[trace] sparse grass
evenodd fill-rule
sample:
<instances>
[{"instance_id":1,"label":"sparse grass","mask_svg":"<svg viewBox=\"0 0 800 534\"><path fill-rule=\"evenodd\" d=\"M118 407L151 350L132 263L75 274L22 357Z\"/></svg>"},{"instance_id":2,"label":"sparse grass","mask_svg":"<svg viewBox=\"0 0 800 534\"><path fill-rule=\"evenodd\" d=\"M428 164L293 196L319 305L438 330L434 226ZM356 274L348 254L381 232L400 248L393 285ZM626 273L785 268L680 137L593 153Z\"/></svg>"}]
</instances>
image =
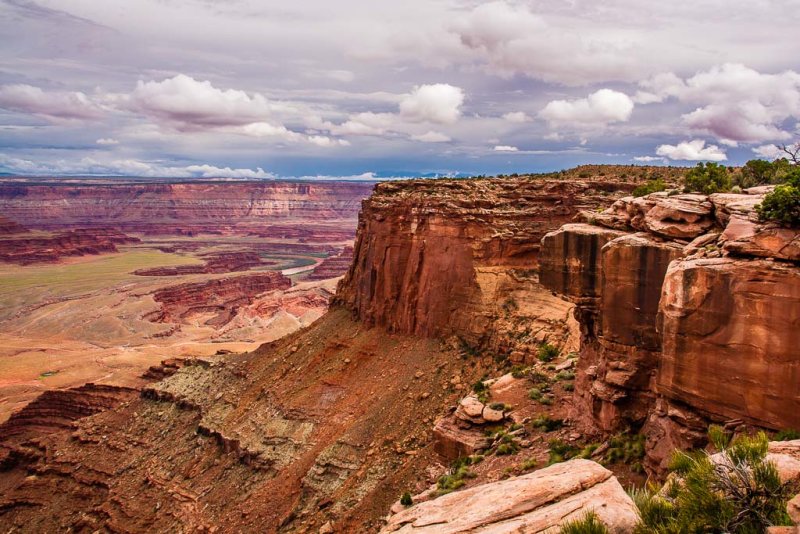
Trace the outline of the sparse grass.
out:
<instances>
[{"instance_id":1,"label":"sparse grass","mask_svg":"<svg viewBox=\"0 0 800 534\"><path fill-rule=\"evenodd\" d=\"M542 343L539 347L537 356L540 361L546 363L550 362L559 356L560 350L555 346L551 344L547 343Z\"/></svg>"},{"instance_id":2,"label":"sparse grass","mask_svg":"<svg viewBox=\"0 0 800 534\"><path fill-rule=\"evenodd\" d=\"M574 391L574 383L572 382L564 382L566 383L562 384L562 389L563 387L564 391L570 392Z\"/></svg>"},{"instance_id":3,"label":"sparse grass","mask_svg":"<svg viewBox=\"0 0 800 534\"><path fill-rule=\"evenodd\" d=\"M543 394L541 390L538 388L533 387L529 390L528 394L528 398L535 401L539 401L543 398Z\"/></svg>"},{"instance_id":4,"label":"sparse grass","mask_svg":"<svg viewBox=\"0 0 800 534\"><path fill-rule=\"evenodd\" d=\"M559 530L559 534L607 534L610 532L605 525L600 521L595 513L589 510L584 516L579 519L565 523Z\"/></svg>"},{"instance_id":5,"label":"sparse grass","mask_svg":"<svg viewBox=\"0 0 800 534\"><path fill-rule=\"evenodd\" d=\"M437 483L439 496L449 493L458 489L465 485L467 480L478 476L466 467L473 464L472 457L464 457L455 461L448 474L444 475L439 478Z\"/></svg>"},{"instance_id":6,"label":"sparse grass","mask_svg":"<svg viewBox=\"0 0 800 534\"><path fill-rule=\"evenodd\" d=\"M574 380L576 374L572 371L568 371L564 370L566 371L561 371L557 374L555 378L558 380Z\"/></svg>"},{"instance_id":7,"label":"sparse grass","mask_svg":"<svg viewBox=\"0 0 800 534\"><path fill-rule=\"evenodd\" d=\"M559 429L563 427L564 423L562 419L552 418L548 415L544 414L537 417L532 423L534 427L541 430L545 432L551 432Z\"/></svg>"}]
</instances>

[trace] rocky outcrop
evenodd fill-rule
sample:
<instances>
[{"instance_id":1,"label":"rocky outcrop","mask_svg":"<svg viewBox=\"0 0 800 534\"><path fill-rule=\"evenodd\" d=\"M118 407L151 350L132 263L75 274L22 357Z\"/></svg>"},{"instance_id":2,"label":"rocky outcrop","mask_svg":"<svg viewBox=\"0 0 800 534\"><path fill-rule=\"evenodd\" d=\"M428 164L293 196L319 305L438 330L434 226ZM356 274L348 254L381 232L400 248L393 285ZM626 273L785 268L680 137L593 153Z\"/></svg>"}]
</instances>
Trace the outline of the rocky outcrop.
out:
<instances>
[{"instance_id":1,"label":"rocky outcrop","mask_svg":"<svg viewBox=\"0 0 800 534\"><path fill-rule=\"evenodd\" d=\"M250 304L260 295L269 291L289 289L292 284L289 278L276 271L214 279L203 282L181 284L161 289L153 293L153 299L161 305L160 311L151 313L147 318L155 322L187 322L197 317L203 325L220 326L227 324L236 314L237 308Z\"/></svg>"},{"instance_id":2,"label":"rocky outcrop","mask_svg":"<svg viewBox=\"0 0 800 534\"><path fill-rule=\"evenodd\" d=\"M89 383L76 388L46 391L18 412L13 413L9 419L0 426L0 448L12 442L20 441L25 437L72 428L72 423L77 420L106 410L136 398L139 392L131 388Z\"/></svg>"},{"instance_id":3,"label":"rocky outcrop","mask_svg":"<svg viewBox=\"0 0 800 534\"><path fill-rule=\"evenodd\" d=\"M5 235L18 234L28 232L28 230L14 221L11 220L4 216L0 215L0 235Z\"/></svg>"},{"instance_id":4,"label":"rocky outcrop","mask_svg":"<svg viewBox=\"0 0 800 534\"><path fill-rule=\"evenodd\" d=\"M71 230L50 235L38 235L34 236L28 233L6 235L0 239L0 262L12 263L22 265L27 265L37 263L57 263L61 258L117 252L117 245L123 244L138 243L140 239L123 234L115 229L101 228Z\"/></svg>"},{"instance_id":5,"label":"rocky outcrop","mask_svg":"<svg viewBox=\"0 0 800 534\"><path fill-rule=\"evenodd\" d=\"M347 246L339 253L328 257L315 267L311 273L307 278L309 280L323 280L332 278L336 278L345 274L352 264L354 251L353 247Z\"/></svg>"},{"instance_id":6,"label":"rocky outcrop","mask_svg":"<svg viewBox=\"0 0 800 534\"><path fill-rule=\"evenodd\" d=\"M581 324L581 356L576 382L574 415L587 431L615 432L625 428L642 429L647 438L649 468L662 471L671 450L702 445L709 422L745 423L772 429L798 427L796 384L800 362L800 268L795 263L799 230L758 222L754 209L761 197L749 195L677 195L658 193L641 198L623 198L601 214L584 212L584 218L595 225L568 225L544 237L540 277L544 285L577 303L576 316Z\"/></svg>"},{"instance_id":7,"label":"rocky outcrop","mask_svg":"<svg viewBox=\"0 0 800 534\"><path fill-rule=\"evenodd\" d=\"M379 184L373 196L364 202L352 265L339 287L335 302L352 310L355 316L367 324L385 326L388 330L426 336L458 336L470 347L482 347L523 360L529 359L546 331L555 332L554 326L569 310L539 285L536 273L541 236L571 220L582 210L591 210L608 201L609 194L630 189L634 184L615 182L588 183L525 178L491 180L459 180L413 181ZM517 343L517 339L528 339L528 345Z\"/></svg>"},{"instance_id":8,"label":"rocky outcrop","mask_svg":"<svg viewBox=\"0 0 800 534\"><path fill-rule=\"evenodd\" d=\"M611 472L594 462L577 459L553 465L530 474L476 486L415 505L390 517L387 526L380 532L421 533L448 533L481 532L489 533L538 532L557 533L562 524L582 518L590 510L612 533L631 533L638 522L638 514L635 505Z\"/></svg>"},{"instance_id":9,"label":"rocky outcrop","mask_svg":"<svg viewBox=\"0 0 800 534\"><path fill-rule=\"evenodd\" d=\"M206 180L196 180L179 183L116 180L86 179L79 183L39 179L34 183L19 181L0 183L0 213L31 229L61 230L65 227L76 227L111 226L130 233L177 235L220 234L258 235L268 237L298 239L304 241L346 241L354 236L350 225L342 225L336 221L355 221L361 201L372 190L373 184L366 182L307 182L273 181L233 182Z\"/></svg>"},{"instance_id":10,"label":"rocky outcrop","mask_svg":"<svg viewBox=\"0 0 800 534\"><path fill-rule=\"evenodd\" d=\"M257 252L228 252L208 254L204 256L205 262L200 265L182 265L171 267L159 267L135 270L133 274L141 276L181 276L191 274L210 274L246 271L256 267L271 265L275 262L263 261Z\"/></svg>"}]
</instances>

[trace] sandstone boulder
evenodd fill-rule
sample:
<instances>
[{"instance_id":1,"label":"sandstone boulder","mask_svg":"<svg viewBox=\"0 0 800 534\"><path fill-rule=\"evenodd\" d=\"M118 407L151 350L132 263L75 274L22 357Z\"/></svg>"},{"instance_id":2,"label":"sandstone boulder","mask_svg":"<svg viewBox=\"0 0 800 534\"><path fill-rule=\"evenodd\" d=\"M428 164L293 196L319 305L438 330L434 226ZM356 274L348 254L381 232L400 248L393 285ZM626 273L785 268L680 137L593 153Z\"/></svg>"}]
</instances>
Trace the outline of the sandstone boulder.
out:
<instances>
[{"instance_id":1,"label":"sandstone boulder","mask_svg":"<svg viewBox=\"0 0 800 534\"><path fill-rule=\"evenodd\" d=\"M644 218L644 225L648 231L661 236L680 239L693 239L702 234L712 227L715 222L712 216L712 204L705 195L683 194L658 198L652 208L648 210Z\"/></svg>"},{"instance_id":2,"label":"sandstone boulder","mask_svg":"<svg viewBox=\"0 0 800 534\"><path fill-rule=\"evenodd\" d=\"M795 228L786 228L773 223L761 224L750 219L735 215L731 217L721 237L724 250L734 255L772 258L795 261L800 261L800 232Z\"/></svg>"},{"instance_id":3,"label":"sandstone boulder","mask_svg":"<svg viewBox=\"0 0 800 534\"><path fill-rule=\"evenodd\" d=\"M638 520L636 507L612 473L598 464L587 460L577 459L560 463L526 475L477 486L443 496L411 507L391 517L382 532L421 533L489 533L493 534L523 532L557 533L560 525L583 516L586 512L593 511L612 533L632 532Z\"/></svg>"}]
</instances>

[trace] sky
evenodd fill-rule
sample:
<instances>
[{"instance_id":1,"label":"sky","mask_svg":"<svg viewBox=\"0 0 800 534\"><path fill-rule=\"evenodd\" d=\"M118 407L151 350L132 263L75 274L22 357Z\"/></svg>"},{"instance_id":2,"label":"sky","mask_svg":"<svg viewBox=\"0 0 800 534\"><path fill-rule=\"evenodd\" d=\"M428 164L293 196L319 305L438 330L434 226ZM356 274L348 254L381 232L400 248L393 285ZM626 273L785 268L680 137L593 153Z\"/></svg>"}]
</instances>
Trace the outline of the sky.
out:
<instances>
[{"instance_id":1,"label":"sky","mask_svg":"<svg viewBox=\"0 0 800 534\"><path fill-rule=\"evenodd\" d=\"M0 173L58 175L96 175L357 178L435 174L486 174L551 171L586 163L692 165L701 160L736 165L756 157L775 158L775 144L800 140L800 5L798 0L703 0L659 2L633 0L558 0L477 2L465 0L294 0L0 0Z\"/></svg>"}]
</instances>

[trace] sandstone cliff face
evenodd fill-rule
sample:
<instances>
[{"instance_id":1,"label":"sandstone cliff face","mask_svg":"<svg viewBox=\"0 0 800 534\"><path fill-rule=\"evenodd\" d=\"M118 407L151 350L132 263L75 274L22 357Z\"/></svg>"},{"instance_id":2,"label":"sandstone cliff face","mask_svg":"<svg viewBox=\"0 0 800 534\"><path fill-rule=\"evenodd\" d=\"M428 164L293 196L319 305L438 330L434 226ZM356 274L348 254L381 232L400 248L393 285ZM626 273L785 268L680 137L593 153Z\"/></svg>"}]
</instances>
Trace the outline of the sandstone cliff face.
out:
<instances>
[{"instance_id":1,"label":"sandstone cliff face","mask_svg":"<svg viewBox=\"0 0 800 534\"><path fill-rule=\"evenodd\" d=\"M465 181L436 180L378 184L374 196L364 202L352 266L339 286L336 302L347 307L365 324L385 326L388 330L426 336L459 336L471 345L487 345L497 350L515 352L514 344L498 341L497 331L514 331L513 322L519 310L541 307L566 313L567 309L539 286L535 271L540 249L539 241L544 234L571 220L582 209L592 210L607 201L608 193L630 189L631 184L573 182L549 180L498 179ZM541 330L543 325L529 318L531 331Z\"/></svg>"},{"instance_id":2,"label":"sandstone cliff face","mask_svg":"<svg viewBox=\"0 0 800 534\"><path fill-rule=\"evenodd\" d=\"M27 265L37 263L57 263L61 258L117 252L117 245L135 243L139 242L138 238L129 236L113 229L102 228L79 229L56 233L51 235L32 235L27 232L4 235L0 240L0 262L12 263L22 265Z\"/></svg>"},{"instance_id":3,"label":"sandstone cliff face","mask_svg":"<svg viewBox=\"0 0 800 534\"><path fill-rule=\"evenodd\" d=\"M630 427L646 433L650 469L661 470L671 450L701 445L709 422L738 421L772 429L798 427L796 383L800 366L800 255L793 248L799 232L758 222L753 209L761 198L750 195L661 195L621 199L602 214L584 212L584 218L600 226L582 224L566 226L544 237L540 278L545 285L576 303L582 334L574 414L586 430L615 431Z\"/></svg>"}]
</instances>

